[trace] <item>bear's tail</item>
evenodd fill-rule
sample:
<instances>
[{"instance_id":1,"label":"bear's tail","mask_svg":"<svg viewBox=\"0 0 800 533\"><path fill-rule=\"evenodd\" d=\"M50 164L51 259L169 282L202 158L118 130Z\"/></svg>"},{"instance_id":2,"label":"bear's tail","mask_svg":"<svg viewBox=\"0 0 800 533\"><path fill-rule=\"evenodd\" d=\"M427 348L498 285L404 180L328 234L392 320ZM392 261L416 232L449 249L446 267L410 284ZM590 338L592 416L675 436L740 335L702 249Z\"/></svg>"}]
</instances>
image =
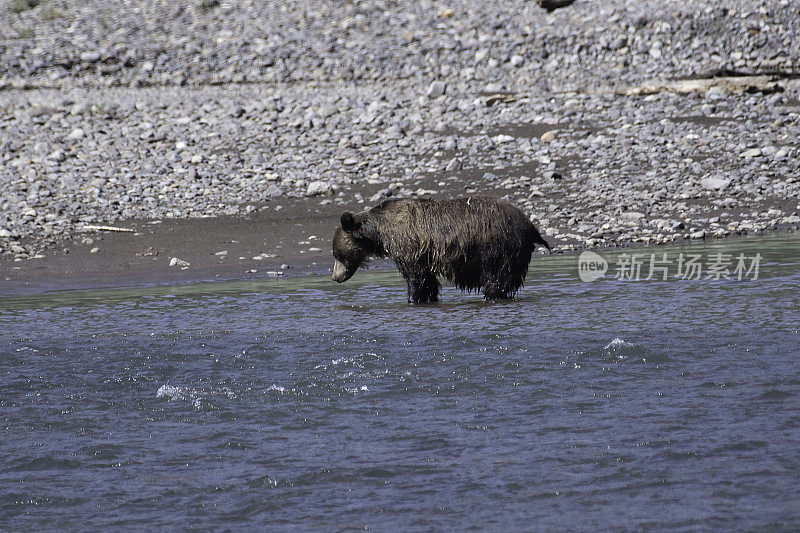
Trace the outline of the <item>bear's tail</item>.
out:
<instances>
[{"instance_id":1,"label":"bear's tail","mask_svg":"<svg viewBox=\"0 0 800 533\"><path fill-rule=\"evenodd\" d=\"M532 240L534 244L545 246L549 251L553 252L551 247L534 226L532 234L533 239Z\"/></svg>"}]
</instances>

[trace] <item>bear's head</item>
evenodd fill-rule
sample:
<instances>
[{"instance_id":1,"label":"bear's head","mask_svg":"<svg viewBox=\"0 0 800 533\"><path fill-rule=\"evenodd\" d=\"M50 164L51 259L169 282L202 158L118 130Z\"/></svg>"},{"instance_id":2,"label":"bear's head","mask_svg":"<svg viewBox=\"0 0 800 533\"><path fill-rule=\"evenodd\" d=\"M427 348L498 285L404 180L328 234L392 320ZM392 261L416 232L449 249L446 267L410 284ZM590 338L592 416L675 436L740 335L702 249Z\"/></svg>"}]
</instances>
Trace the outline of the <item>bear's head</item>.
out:
<instances>
[{"instance_id":1,"label":"bear's head","mask_svg":"<svg viewBox=\"0 0 800 533\"><path fill-rule=\"evenodd\" d=\"M381 249L375 224L368 212L356 214L345 212L341 216L340 225L335 231L333 242L333 255L335 260L332 277L333 281L341 283L350 279L357 270L369 256L381 255Z\"/></svg>"}]
</instances>

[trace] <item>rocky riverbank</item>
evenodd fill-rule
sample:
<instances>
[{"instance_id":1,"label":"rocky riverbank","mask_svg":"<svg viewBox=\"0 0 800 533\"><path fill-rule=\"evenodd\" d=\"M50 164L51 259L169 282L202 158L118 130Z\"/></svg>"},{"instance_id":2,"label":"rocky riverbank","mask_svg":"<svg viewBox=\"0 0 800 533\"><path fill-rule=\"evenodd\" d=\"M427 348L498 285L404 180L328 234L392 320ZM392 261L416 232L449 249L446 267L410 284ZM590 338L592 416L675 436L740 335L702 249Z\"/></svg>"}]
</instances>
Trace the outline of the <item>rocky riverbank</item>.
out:
<instances>
[{"instance_id":1,"label":"rocky riverbank","mask_svg":"<svg viewBox=\"0 0 800 533\"><path fill-rule=\"evenodd\" d=\"M800 226L800 47L800 5L794 2L697 2L687 5L664 1L578 2L550 13L533 2L486 2L477 11L470 2L287 2L266 7L259 2L13 2L0 20L0 248L4 261L49 257L95 233L86 226L207 217L268 220L264 233L281 233L289 222L275 213L323 210L332 224L339 210L365 208L388 196L491 194L506 196L528 212L561 249L718 237ZM327 252L329 233L315 246ZM704 78L701 83L669 81L680 78ZM764 74L755 82L738 74Z\"/></svg>"}]
</instances>

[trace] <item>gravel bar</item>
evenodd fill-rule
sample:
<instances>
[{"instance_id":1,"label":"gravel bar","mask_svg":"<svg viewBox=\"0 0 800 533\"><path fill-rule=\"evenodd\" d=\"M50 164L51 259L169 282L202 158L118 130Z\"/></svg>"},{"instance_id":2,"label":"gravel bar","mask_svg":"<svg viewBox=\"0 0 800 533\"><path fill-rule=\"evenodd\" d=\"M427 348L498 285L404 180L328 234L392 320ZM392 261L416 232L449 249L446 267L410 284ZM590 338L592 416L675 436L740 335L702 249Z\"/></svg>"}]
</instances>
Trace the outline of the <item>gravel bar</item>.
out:
<instances>
[{"instance_id":1,"label":"gravel bar","mask_svg":"<svg viewBox=\"0 0 800 533\"><path fill-rule=\"evenodd\" d=\"M560 250L711 238L799 227L800 218L800 3L791 1L578 1L551 12L530 1L450 2L319 2L119 1L14 0L0 4L0 258L19 262L42 257L100 226L118 226L128 221L252 216L281 209L289 200L299 209L364 208L390 196L459 196L484 192L506 197L528 212ZM281 232L279 220L263 231Z\"/></svg>"}]
</instances>

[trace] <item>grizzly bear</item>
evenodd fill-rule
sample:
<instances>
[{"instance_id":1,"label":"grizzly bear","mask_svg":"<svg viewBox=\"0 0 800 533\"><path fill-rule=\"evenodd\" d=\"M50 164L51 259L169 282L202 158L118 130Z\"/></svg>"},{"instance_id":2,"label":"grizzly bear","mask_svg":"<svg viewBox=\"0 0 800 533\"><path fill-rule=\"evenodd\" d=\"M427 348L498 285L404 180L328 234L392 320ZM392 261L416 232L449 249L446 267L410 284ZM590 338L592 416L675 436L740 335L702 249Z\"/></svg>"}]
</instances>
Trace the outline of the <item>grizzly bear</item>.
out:
<instances>
[{"instance_id":1,"label":"grizzly bear","mask_svg":"<svg viewBox=\"0 0 800 533\"><path fill-rule=\"evenodd\" d=\"M537 229L520 210L508 202L483 195L449 200L417 199L390 199L367 211L360 213L343 212L333 239L333 255L335 260L332 279L340 283L348 280L368 257L391 257L407 283L409 303L438 302L440 284L437 277L441 276L462 290L471 291L480 289L486 299L511 298L523 284L532 252L537 244L551 249Z\"/></svg>"}]
</instances>

